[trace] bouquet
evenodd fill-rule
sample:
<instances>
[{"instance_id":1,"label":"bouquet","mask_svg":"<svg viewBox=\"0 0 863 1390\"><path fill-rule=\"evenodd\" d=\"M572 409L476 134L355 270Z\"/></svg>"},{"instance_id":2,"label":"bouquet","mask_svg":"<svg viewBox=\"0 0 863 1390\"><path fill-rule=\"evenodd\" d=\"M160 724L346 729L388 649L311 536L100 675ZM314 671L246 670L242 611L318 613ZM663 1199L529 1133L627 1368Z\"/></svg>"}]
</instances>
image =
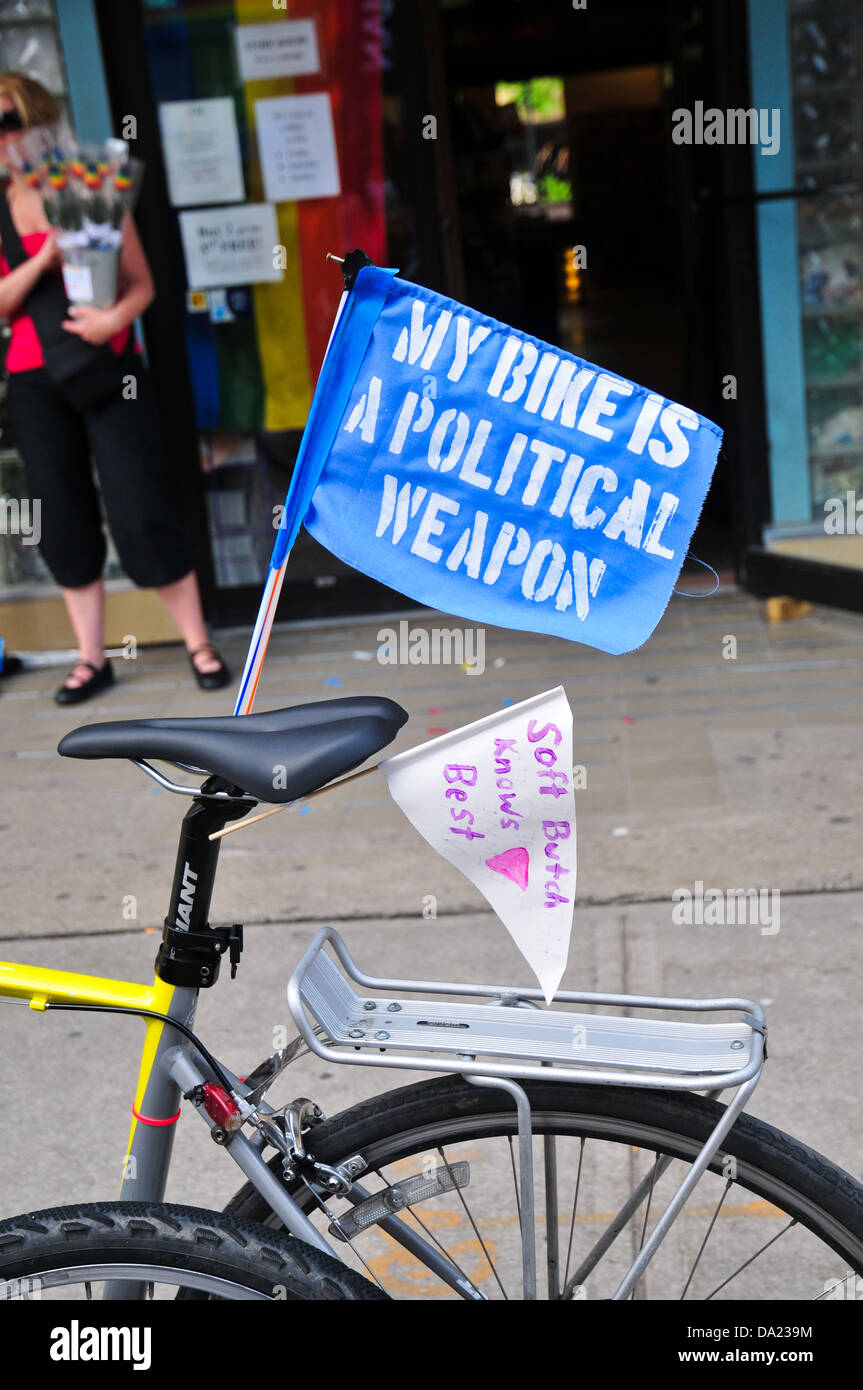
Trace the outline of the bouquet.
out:
<instances>
[{"instance_id":1,"label":"bouquet","mask_svg":"<svg viewBox=\"0 0 863 1390\"><path fill-rule=\"evenodd\" d=\"M130 158L127 142L111 138L99 146L69 147L43 142L41 149L23 145L17 150L20 170L30 185L39 188L49 222L58 229L57 241L62 253L64 286L70 303L108 306L116 302L123 219L134 203L143 170L142 162Z\"/></svg>"}]
</instances>

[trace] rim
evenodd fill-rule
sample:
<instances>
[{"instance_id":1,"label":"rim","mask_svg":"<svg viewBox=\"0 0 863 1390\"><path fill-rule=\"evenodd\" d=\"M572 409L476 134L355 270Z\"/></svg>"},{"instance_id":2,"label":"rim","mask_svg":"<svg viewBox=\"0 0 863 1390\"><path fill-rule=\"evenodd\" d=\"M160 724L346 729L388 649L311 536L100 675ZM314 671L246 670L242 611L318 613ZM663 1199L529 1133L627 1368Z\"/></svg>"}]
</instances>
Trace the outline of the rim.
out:
<instances>
[{"instance_id":1,"label":"rim","mask_svg":"<svg viewBox=\"0 0 863 1390\"><path fill-rule=\"evenodd\" d=\"M748 1298L818 1299L828 1296L828 1288L863 1268L863 1241L809 1195L765 1170L723 1151L714 1158L635 1291L635 1296L669 1299ZM648 1192L603 1257L613 1282L628 1267L682 1176L681 1164L690 1164L701 1148L699 1141L657 1125L589 1113L534 1112L537 1261L540 1297L547 1299L543 1130L557 1136L559 1264L581 1267L591 1243L582 1237L600 1234L618 1215L626 1197L598 1204L595 1176L600 1167L591 1153L593 1210L579 1210L586 1149L593 1144L612 1154L611 1167L620 1173L621 1156L632 1150L633 1188L646 1181ZM507 1146L509 1154L495 1161L494 1185L502 1194L508 1185L515 1196L515 1118L497 1113L440 1118L364 1145L344 1146L344 1157L360 1151L367 1164L361 1182L372 1192L419 1170L419 1159L437 1153L438 1167L460 1160L459 1148L484 1141ZM399 1214L451 1257L466 1276L488 1297L519 1297L513 1278L497 1279L492 1248L504 1218L493 1214L485 1229L467 1209L484 1176L474 1157L469 1187ZM414 1260L375 1228L353 1239L352 1255L340 1244L346 1260L396 1298L457 1296ZM311 1190L294 1188L293 1196L322 1222L351 1210L346 1202L328 1202L326 1218ZM718 1246L726 1266L722 1276L711 1276L710 1266ZM616 1284L603 1284L598 1264L589 1277L611 1298ZM452 1252L457 1246L470 1257L469 1269ZM569 1297L592 1297L588 1283ZM511 1231L507 1240L510 1267L514 1261L513 1241ZM674 1255L675 1244L687 1251L685 1260ZM775 1261L780 1246L783 1254L783 1273ZM442 1218L451 1240L441 1240ZM512 1174L503 1180L508 1157ZM572 1268L559 1285L571 1281ZM739 1240L728 1234L736 1227Z\"/></svg>"},{"instance_id":2,"label":"rim","mask_svg":"<svg viewBox=\"0 0 863 1390\"><path fill-rule=\"evenodd\" d=\"M64 1302L72 1297L67 1291L78 1286L84 1290L82 1297L84 1301L95 1301L93 1285L122 1281L130 1281L147 1286L145 1300L155 1299L155 1286L165 1286L172 1291L168 1296L174 1299L177 1290L190 1289L219 1299L276 1301L272 1296L254 1289L231 1278L163 1265L138 1262L95 1261L91 1263L58 1266L36 1273L6 1278L9 1301L38 1300L46 1290L63 1290Z\"/></svg>"}]
</instances>

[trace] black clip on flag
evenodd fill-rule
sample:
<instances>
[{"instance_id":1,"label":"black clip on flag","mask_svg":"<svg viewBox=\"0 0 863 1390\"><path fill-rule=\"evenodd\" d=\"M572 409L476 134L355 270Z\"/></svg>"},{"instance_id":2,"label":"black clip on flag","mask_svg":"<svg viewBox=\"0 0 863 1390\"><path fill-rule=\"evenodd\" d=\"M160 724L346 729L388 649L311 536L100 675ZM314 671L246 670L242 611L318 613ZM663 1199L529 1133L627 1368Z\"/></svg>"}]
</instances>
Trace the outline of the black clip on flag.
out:
<instances>
[{"instance_id":1,"label":"black clip on flag","mask_svg":"<svg viewBox=\"0 0 863 1390\"><path fill-rule=\"evenodd\" d=\"M364 267L373 265L372 260L359 248L345 254L344 258L340 258L331 253L327 253L327 260L339 263L342 270L345 291L350 291L353 287L359 270Z\"/></svg>"}]
</instances>

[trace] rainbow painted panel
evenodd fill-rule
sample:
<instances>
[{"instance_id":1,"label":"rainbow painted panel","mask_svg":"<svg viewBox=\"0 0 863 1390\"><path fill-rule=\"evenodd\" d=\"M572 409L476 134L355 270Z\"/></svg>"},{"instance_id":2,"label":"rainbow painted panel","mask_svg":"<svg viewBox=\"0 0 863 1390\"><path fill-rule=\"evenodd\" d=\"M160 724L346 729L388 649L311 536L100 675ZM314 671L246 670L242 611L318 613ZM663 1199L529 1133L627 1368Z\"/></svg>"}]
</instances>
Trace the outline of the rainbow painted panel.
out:
<instances>
[{"instance_id":1,"label":"rainbow painted panel","mask_svg":"<svg viewBox=\"0 0 863 1390\"><path fill-rule=\"evenodd\" d=\"M235 0L233 5L180 4L169 11L145 10L144 24L155 103L232 96L235 101L248 202L264 201L254 114L255 102L263 98L327 90L331 98L342 195L276 204L278 232L286 272L280 281L252 285L253 316L214 324L207 312L186 312L186 340L199 428L257 431L303 429L340 294L340 279L324 256L361 245L376 263L385 258L379 0L327 0L275 10L270 0ZM293 15L315 18L322 70L317 74L242 83L237 66L235 28L244 24L285 23Z\"/></svg>"}]
</instances>

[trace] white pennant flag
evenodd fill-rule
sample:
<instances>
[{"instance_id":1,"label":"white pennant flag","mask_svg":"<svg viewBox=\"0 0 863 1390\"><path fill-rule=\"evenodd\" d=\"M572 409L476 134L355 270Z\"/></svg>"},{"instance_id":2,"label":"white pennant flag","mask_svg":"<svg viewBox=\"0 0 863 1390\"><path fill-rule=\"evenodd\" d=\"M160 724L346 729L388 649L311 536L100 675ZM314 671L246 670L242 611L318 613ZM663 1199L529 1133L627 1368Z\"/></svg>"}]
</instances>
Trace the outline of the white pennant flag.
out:
<instances>
[{"instance_id":1,"label":"white pennant flag","mask_svg":"<svg viewBox=\"0 0 863 1390\"><path fill-rule=\"evenodd\" d=\"M572 715L563 687L557 687L379 763L392 796L418 831L442 855L475 883L495 910L536 975L549 1003L565 970L572 925L576 878L576 833L572 770Z\"/></svg>"}]
</instances>

